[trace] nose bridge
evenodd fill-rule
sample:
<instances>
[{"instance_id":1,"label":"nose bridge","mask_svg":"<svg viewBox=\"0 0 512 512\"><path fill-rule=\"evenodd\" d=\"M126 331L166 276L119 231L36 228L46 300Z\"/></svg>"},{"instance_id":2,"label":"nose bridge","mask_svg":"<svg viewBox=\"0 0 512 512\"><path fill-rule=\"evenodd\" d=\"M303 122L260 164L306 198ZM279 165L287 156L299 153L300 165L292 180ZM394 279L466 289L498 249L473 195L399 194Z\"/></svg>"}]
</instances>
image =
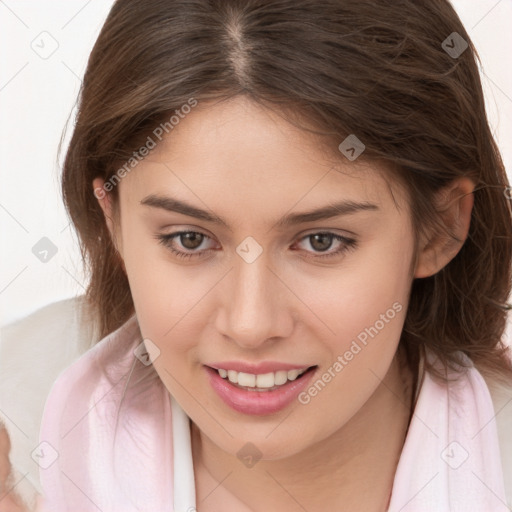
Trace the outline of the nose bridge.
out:
<instances>
[{"instance_id":1,"label":"nose bridge","mask_svg":"<svg viewBox=\"0 0 512 512\"><path fill-rule=\"evenodd\" d=\"M223 299L223 308L222 323L219 327L220 331L240 345L247 347L257 347L268 339L288 335L291 324L291 316L287 308L287 303L280 288L282 285L274 274L268 267L268 260L262 255L254 261L249 263L241 258L236 257L233 271Z\"/></svg>"}]
</instances>

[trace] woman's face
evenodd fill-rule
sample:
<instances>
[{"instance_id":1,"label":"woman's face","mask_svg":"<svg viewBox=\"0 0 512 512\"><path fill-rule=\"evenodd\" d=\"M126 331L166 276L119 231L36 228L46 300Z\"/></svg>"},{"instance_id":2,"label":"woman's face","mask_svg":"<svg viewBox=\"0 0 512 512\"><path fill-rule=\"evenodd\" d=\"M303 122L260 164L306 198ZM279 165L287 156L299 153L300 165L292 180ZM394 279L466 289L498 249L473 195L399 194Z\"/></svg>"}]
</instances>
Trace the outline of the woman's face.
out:
<instances>
[{"instance_id":1,"label":"woman's face","mask_svg":"<svg viewBox=\"0 0 512 512\"><path fill-rule=\"evenodd\" d=\"M141 332L161 351L153 363L163 383L204 435L228 453L235 454L249 441L269 460L293 455L330 436L348 423L376 390L389 368L396 351L405 316L412 276L410 271L414 244L409 209L402 191L393 186L393 197L380 169L349 160L341 152L337 161L328 158L314 137L290 125L280 117L239 97L227 102L196 107L119 183L120 225L117 234L118 247L125 264ZM293 369L310 369L293 381ZM226 378L222 370L231 370Z\"/></svg>"}]
</instances>

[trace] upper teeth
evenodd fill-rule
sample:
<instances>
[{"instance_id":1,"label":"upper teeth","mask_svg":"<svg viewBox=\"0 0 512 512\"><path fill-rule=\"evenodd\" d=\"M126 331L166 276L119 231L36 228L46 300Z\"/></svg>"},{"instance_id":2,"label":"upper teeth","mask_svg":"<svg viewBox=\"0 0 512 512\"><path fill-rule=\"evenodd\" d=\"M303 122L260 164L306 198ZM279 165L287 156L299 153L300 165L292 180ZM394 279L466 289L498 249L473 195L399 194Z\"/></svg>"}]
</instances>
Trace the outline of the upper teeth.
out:
<instances>
[{"instance_id":1,"label":"upper teeth","mask_svg":"<svg viewBox=\"0 0 512 512\"><path fill-rule=\"evenodd\" d=\"M275 386L285 384L287 380L293 381L300 375L305 372L308 368L305 368L300 370L296 369L287 371L279 371L256 375L232 370L218 369L219 375L223 378L227 377L229 381L240 386L248 387L267 388L271 388Z\"/></svg>"}]
</instances>

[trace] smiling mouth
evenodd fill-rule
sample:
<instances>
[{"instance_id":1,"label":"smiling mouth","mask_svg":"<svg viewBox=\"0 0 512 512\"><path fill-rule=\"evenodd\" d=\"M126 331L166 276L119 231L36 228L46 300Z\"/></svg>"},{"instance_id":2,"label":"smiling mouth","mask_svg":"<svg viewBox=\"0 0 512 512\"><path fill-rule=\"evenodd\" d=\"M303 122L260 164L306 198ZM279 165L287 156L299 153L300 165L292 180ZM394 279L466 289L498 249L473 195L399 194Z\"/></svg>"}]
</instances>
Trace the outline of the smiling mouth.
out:
<instances>
[{"instance_id":1,"label":"smiling mouth","mask_svg":"<svg viewBox=\"0 0 512 512\"><path fill-rule=\"evenodd\" d=\"M233 386L246 391L261 392L265 392L277 390L296 380L302 379L304 375L315 370L317 365L301 369L285 370L256 375L243 372L238 372L234 370L227 370L220 368L210 368L217 373L220 377L228 382Z\"/></svg>"}]
</instances>

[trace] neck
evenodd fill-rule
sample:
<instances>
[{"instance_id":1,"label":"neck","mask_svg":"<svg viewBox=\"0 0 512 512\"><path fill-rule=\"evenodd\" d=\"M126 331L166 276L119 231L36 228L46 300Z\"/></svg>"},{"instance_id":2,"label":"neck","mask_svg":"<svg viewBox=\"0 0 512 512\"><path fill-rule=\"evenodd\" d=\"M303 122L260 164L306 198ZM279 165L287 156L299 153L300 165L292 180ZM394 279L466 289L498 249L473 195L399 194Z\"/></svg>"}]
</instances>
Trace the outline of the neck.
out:
<instances>
[{"instance_id":1,"label":"neck","mask_svg":"<svg viewBox=\"0 0 512 512\"><path fill-rule=\"evenodd\" d=\"M196 486L197 512L221 509L227 512L261 512L271 510L282 510L288 512L302 512L306 510L344 510L372 512L381 512L387 510L397 464L402 450L411 415L414 375L400 350L384 379L370 398L350 421L329 437L286 459L272 460L261 460L251 468L243 468L236 456L225 452L213 443L192 422L192 448Z\"/></svg>"}]
</instances>

